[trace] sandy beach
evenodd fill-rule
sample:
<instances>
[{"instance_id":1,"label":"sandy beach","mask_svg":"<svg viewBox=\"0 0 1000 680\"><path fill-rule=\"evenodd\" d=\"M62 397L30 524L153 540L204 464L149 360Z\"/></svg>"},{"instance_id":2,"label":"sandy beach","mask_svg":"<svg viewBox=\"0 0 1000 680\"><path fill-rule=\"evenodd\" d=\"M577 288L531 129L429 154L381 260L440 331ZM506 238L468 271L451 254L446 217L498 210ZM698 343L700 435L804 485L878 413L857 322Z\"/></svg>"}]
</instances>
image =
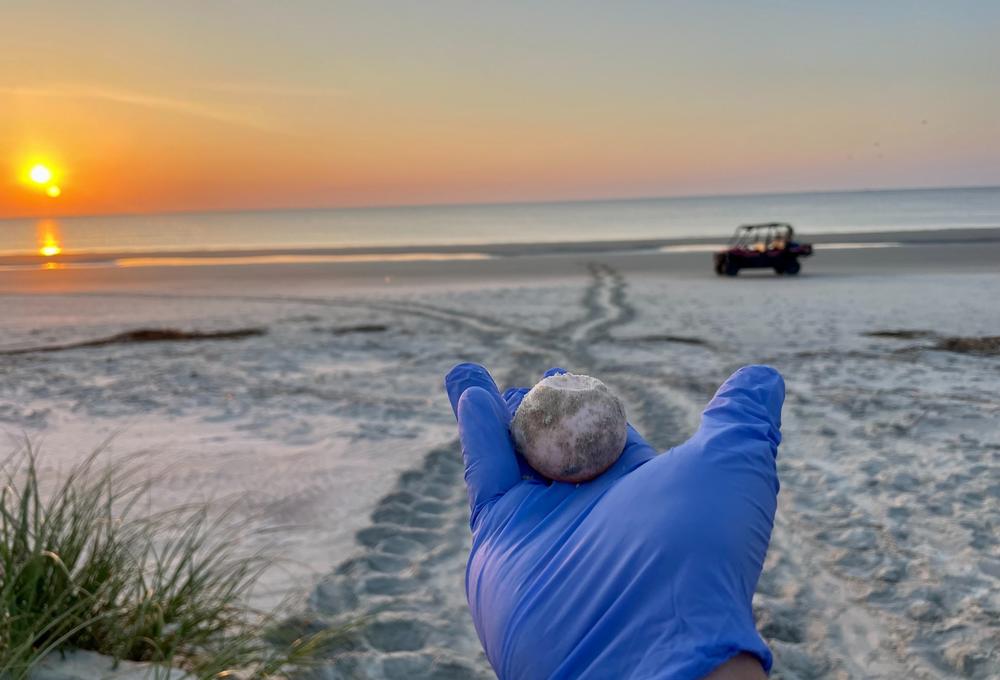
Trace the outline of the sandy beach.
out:
<instances>
[{"instance_id":1,"label":"sandy beach","mask_svg":"<svg viewBox=\"0 0 1000 680\"><path fill-rule=\"evenodd\" d=\"M782 488L775 530L754 606L759 628L776 655L774 678L989 678L1000 665L1000 350L1000 229L822 236L798 278L751 271L734 279L713 275L704 240L474 248L485 259L309 262L198 266L24 268L19 261L0 271L0 427L13 441L28 435L41 448L45 474L54 476L110 437L109 457L148 451L156 504L164 508L197 499L235 505L249 551L268 548L284 558L262 581L254 604L272 606L283 601L314 628L365 618L365 624L317 678L493 678L469 618L462 581L468 544L467 507L454 422L440 381L458 360L487 364L503 386L530 384L553 365L598 376L623 397L632 423L664 451L692 433L704 404L729 372L746 363L769 363L783 372L788 388L779 469ZM163 328L191 332L249 331L243 337L141 342L120 333Z\"/></svg>"}]
</instances>

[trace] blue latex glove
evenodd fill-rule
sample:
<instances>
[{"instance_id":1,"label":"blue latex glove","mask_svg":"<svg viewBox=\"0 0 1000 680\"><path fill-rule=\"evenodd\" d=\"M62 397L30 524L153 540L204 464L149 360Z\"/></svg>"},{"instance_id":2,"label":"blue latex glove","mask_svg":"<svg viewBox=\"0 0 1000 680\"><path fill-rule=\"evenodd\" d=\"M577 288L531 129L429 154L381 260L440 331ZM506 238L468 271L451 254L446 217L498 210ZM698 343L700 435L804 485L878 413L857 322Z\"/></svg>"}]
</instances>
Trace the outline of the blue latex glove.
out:
<instances>
[{"instance_id":1,"label":"blue latex glove","mask_svg":"<svg viewBox=\"0 0 1000 680\"><path fill-rule=\"evenodd\" d=\"M750 605L770 539L779 485L775 465L784 388L780 373L766 366L744 366L724 383L704 411L700 428L689 441L660 455L630 426L625 448L617 463L597 479L578 485L545 481L516 454L509 432L509 420L527 389L509 390L503 397L485 367L461 363L446 375L445 386L458 420L470 503L473 542L466 573L466 589L472 616L487 656L501 679L701 678L740 652L756 655L767 672L773 661L769 650L756 631Z\"/></svg>"}]
</instances>

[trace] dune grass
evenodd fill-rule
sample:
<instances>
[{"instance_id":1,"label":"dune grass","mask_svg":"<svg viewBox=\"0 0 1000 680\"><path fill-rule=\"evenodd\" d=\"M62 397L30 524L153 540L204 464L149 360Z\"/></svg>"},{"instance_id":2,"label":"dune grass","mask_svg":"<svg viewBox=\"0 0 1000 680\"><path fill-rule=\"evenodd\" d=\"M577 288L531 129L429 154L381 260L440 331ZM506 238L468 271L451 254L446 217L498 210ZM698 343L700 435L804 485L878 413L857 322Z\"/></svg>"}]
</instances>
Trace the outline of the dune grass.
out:
<instances>
[{"instance_id":1,"label":"dune grass","mask_svg":"<svg viewBox=\"0 0 1000 680\"><path fill-rule=\"evenodd\" d=\"M118 658L182 668L198 678L225 677L270 678L309 663L336 632L293 639L278 647L267 640L277 618L248 608L247 595L270 561L262 555L247 556L238 548L239 532L231 523L198 505L153 515L141 512L149 497L149 482L142 479L140 460L132 459L116 468L102 464L99 450L68 472L54 488L42 488L36 454L28 444L0 463L0 642L0 678L16 680L27 676L35 663L49 653L66 648L91 650Z\"/></svg>"}]
</instances>

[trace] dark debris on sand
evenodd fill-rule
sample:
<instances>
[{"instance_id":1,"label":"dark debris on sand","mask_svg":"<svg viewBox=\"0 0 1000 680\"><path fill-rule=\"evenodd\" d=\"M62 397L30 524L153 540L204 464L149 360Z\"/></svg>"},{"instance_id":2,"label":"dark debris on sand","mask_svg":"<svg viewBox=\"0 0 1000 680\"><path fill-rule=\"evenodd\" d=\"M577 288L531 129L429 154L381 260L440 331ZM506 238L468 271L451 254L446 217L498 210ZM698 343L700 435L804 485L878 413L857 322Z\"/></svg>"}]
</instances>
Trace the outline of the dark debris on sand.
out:
<instances>
[{"instance_id":1,"label":"dark debris on sand","mask_svg":"<svg viewBox=\"0 0 1000 680\"><path fill-rule=\"evenodd\" d=\"M233 340L266 335L266 329L252 327L229 330L201 332L172 329L137 329L94 340L55 345L4 350L0 351L0 355L13 355L56 352L81 348L100 347L110 345L155 342L173 342L215 340Z\"/></svg>"},{"instance_id":2,"label":"dark debris on sand","mask_svg":"<svg viewBox=\"0 0 1000 680\"><path fill-rule=\"evenodd\" d=\"M969 337L968 338L958 337L948 337L939 339L935 348L941 350L946 351L985 355L1000 355L1000 336Z\"/></svg>"},{"instance_id":3,"label":"dark debris on sand","mask_svg":"<svg viewBox=\"0 0 1000 680\"><path fill-rule=\"evenodd\" d=\"M620 338L621 341L630 342L667 342L701 346L709 346L711 344L700 338L691 336L684 336L665 334L652 334L648 335Z\"/></svg>"},{"instance_id":4,"label":"dark debris on sand","mask_svg":"<svg viewBox=\"0 0 1000 680\"><path fill-rule=\"evenodd\" d=\"M933 337L936 335L933 331L910 329L902 329L898 330L880 330L864 333L863 335L870 337L884 338L907 339L916 339Z\"/></svg>"},{"instance_id":5,"label":"dark debris on sand","mask_svg":"<svg viewBox=\"0 0 1000 680\"><path fill-rule=\"evenodd\" d=\"M935 344L930 346L905 348L900 352L911 352L915 350L926 349L987 356L1000 355L1000 336L965 337L951 336L938 336L935 332L924 330L882 330L864 333L865 336L881 338L906 339L919 339L923 338L936 340Z\"/></svg>"},{"instance_id":6,"label":"dark debris on sand","mask_svg":"<svg viewBox=\"0 0 1000 680\"><path fill-rule=\"evenodd\" d=\"M362 324L360 325L336 327L330 329L330 332L334 335L343 335L357 333L378 333L388 331L388 326L381 324Z\"/></svg>"}]
</instances>

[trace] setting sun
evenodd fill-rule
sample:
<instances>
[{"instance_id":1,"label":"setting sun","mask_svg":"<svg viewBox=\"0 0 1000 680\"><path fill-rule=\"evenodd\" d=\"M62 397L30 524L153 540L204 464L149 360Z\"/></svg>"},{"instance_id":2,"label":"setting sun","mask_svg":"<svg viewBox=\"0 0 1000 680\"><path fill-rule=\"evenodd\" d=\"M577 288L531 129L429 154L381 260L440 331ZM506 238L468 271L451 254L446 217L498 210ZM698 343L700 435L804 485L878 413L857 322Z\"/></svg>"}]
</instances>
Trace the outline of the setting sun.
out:
<instances>
[{"instance_id":1,"label":"setting sun","mask_svg":"<svg viewBox=\"0 0 1000 680\"><path fill-rule=\"evenodd\" d=\"M39 184L44 184L49 182L52 178L52 172L49 168L42 164L37 164L30 169L29 174L32 181Z\"/></svg>"}]
</instances>

